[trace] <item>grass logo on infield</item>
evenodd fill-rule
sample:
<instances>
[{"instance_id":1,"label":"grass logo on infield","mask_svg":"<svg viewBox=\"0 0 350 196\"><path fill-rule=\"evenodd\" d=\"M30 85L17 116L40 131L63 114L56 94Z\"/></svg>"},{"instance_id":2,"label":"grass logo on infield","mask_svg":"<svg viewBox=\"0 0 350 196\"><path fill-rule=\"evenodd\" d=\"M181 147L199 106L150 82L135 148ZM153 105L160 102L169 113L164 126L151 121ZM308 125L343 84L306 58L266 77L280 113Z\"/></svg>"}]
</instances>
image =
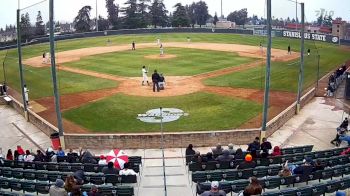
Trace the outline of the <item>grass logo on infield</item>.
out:
<instances>
[{"instance_id":1,"label":"grass logo on infield","mask_svg":"<svg viewBox=\"0 0 350 196\"><path fill-rule=\"evenodd\" d=\"M159 108L157 109L152 109L148 111L144 114L138 114L137 117L140 121L148 123L161 123L161 119L163 123L175 121L179 119L180 119L181 116L188 116L189 114L184 112L183 110L175 108L162 108L162 113L161 113Z\"/></svg>"}]
</instances>

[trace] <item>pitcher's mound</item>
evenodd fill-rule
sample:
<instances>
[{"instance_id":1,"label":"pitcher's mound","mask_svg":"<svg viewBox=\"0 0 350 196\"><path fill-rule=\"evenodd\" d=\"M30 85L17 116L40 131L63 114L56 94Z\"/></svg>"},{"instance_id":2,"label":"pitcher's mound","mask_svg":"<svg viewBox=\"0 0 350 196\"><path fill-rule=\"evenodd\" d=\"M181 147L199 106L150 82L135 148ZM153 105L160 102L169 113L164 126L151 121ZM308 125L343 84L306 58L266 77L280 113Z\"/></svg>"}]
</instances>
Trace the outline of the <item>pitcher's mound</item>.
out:
<instances>
[{"instance_id":1,"label":"pitcher's mound","mask_svg":"<svg viewBox=\"0 0 350 196\"><path fill-rule=\"evenodd\" d=\"M170 54L166 54L162 55L158 54L159 55L148 55L143 58L152 59L170 59L175 58L178 56Z\"/></svg>"}]
</instances>

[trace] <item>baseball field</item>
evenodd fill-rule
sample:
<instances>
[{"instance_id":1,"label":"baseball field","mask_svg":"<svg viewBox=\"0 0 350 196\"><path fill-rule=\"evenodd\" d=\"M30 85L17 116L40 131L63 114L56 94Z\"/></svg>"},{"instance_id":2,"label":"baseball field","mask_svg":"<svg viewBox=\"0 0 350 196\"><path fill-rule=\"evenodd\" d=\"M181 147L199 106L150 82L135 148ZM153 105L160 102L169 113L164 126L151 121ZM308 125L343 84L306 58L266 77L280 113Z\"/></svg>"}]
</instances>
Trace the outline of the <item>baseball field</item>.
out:
<instances>
[{"instance_id":1,"label":"baseball field","mask_svg":"<svg viewBox=\"0 0 350 196\"><path fill-rule=\"evenodd\" d=\"M169 33L165 34L124 35L77 39L56 42L56 56L58 79L65 132L72 133L121 133L154 132L159 131L159 125L144 123L137 119L137 115L158 107L177 108L190 114L174 122L165 124L164 130L169 132L182 131L194 131L225 130L237 128L260 128L264 88L266 52L264 47L262 52L258 44L266 45L266 37L233 34L199 33ZM296 100L296 96L299 70L300 40L284 38L273 38L272 52L270 106L269 110L269 119L274 117ZM56 116L54 112L52 83L50 65L42 62L42 53L50 51L47 43L23 47L24 78L29 90L30 108L51 123L56 124ZM303 89L306 90L315 84L317 77L317 54L321 56L319 69L321 77L350 59L349 48L320 42L306 41L305 48L311 50L311 56L305 56L305 67ZM20 99L20 88L17 51L13 50L0 51L0 59L5 65L0 74L0 81L6 80L11 89L11 94ZM166 89L158 93L152 91L152 86L141 86L142 77L141 69L144 64L148 70L149 81L154 69L165 75ZM161 41L166 55L161 56L156 41L158 37ZM290 43L293 52L290 56L286 50ZM134 40L136 44L136 51L131 50L131 44ZM186 41L188 37L192 38L190 42Z\"/></svg>"}]
</instances>

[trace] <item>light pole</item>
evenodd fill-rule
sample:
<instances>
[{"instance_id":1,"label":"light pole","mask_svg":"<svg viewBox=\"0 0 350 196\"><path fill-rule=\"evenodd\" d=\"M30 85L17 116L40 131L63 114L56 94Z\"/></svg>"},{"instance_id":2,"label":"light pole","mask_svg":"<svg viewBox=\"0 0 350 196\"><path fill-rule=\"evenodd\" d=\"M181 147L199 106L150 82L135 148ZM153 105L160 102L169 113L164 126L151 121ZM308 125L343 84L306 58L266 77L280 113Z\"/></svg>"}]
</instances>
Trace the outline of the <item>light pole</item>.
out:
<instances>
[{"instance_id":1,"label":"light pole","mask_svg":"<svg viewBox=\"0 0 350 196\"><path fill-rule=\"evenodd\" d=\"M96 31L98 32L99 31L98 28L98 11L97 0L96 1Z\"/></svg>"}]
</instances>

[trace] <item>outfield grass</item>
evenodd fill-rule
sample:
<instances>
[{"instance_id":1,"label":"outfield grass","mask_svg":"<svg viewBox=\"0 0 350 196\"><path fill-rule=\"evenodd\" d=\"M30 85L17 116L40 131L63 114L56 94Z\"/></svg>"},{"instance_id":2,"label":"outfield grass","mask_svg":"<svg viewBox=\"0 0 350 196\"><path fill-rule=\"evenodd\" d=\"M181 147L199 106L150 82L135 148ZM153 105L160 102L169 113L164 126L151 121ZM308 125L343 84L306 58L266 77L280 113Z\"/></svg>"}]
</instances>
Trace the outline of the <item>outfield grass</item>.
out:
<instances>
[{"instance_id":1,"label":"outfield grass","mask_svg":"<svg viewBox=\"0 0 350 196\"><path fill-rule=\"evenodd\" d=\"M141 49L134 51L125 51L85 57L78 61L63 64L67 66L110 74L133 77L137 76L141 76L141 68L143 64L150 68L150 73L155 69L163 73L167 76L185 76L194 75L207 72L240 65L246 63L252 62L257 59L242 57L235 53L194 49L176 48L166 48L165 50L166 54L176 55L178 57L171 59L149 59L144 57L148 55L159 55L159 48L149 48L147 49Z\"/></svg>"},{"instance_id":2,"label":"outfield grass","mask_svg":"<svg viewBox=\"0 0 350 196\"><path fill-rule=\"evenodd\" d=\"M110 97L94 103L89 104L79 108L70 110L63 113L63 117L94 132L105 132L122 133L159 131L159 124L150 124L142 122L136 118L137 114L141 114L151 109L162 107L178 108L190 114L186 117L182 117L177 121L165 124L164 130L168 132L173 131L193 131L216 130L222 130L236 128L245 122L254 117L261 111L261 105L247 100L229 98L207 93L197 93L193 94L166 98L153 98L128 96L120 94Z\"/></svg>"},{"instance_id":3,"label":"outfield grass","mask_svg":"<svg viewBox=\"0 0 350 196\"><path fill-rule=\"evenodd\" d=\"M265 75L265 66L247 70L213 78L208 79L203 82L207 85L214 86L235 87L264 89ZM276 90L293 92L297 92L299 69L300 63L295 61L288 62L272 62L271 67L271 82L270 87L272 90ZM348 52L339 50L337 47L329 47L325 48L322 48L318 51L321 57L320 62L320 75L321 77L343 63L350 58ZM305 89L316 82L317 76L317 55L314 54L310 56L305 56L303 89Z\"/></svg>"}]
</instances>

